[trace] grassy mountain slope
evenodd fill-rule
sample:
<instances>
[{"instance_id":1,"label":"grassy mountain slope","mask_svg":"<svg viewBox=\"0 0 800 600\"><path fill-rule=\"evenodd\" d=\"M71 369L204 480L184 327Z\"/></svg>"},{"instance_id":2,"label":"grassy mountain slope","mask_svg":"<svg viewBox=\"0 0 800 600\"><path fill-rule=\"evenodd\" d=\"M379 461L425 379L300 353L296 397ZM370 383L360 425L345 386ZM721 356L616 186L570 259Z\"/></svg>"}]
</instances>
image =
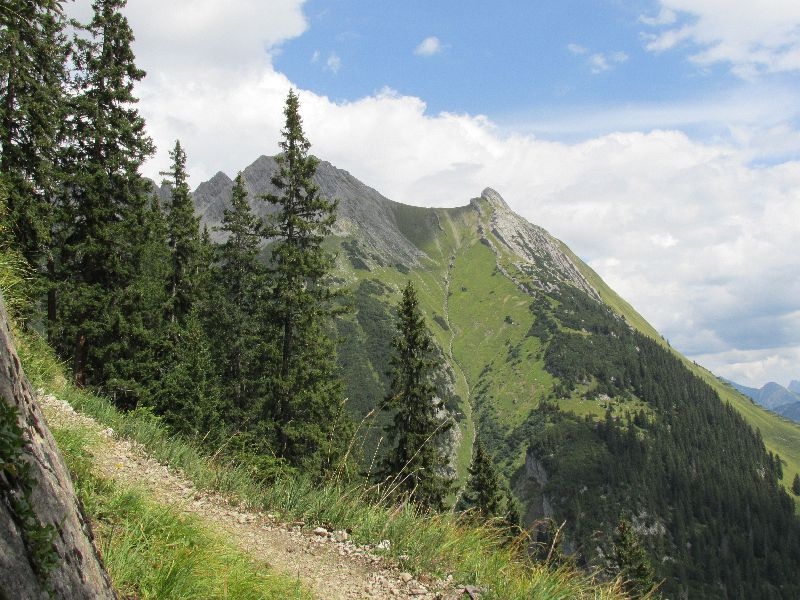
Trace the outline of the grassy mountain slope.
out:
<instances>
[{"instance_id":1,"label":"grassy mountain slope","mask_svg":"<svg viewBox=\"0 0 800 600\"><path fill-rule=\"evenodd\" d=\"M781 457L785 462L781 482L788 491L795 474L800 473L800 426L793 422L763 408L746 396L719 379L710 371L688 359L675 350L670 348L673 353L694 373L714 389L723 401L731 404L751 426L760 431L767 448ZM576 258L578 264L587 278L598 291L603 301L617 313L624 316L636 329L667 347L669 346L652 326L615 292L587 265ZM797 509L800 513L800 503Z\"/></svg>"},{"instance_id":2,"label":"grassy mountain slope","mask_svg":"<svg viewBox=\"0 0 800 600\"><path fill-rule=\"evenodd\" d=\"M536 598L543 600L575 599L620 600L627 598L619 581L601 582L573 569L526 561L517 544L508 545L502 535L493 528L465 523L453 515L419 515L409 506L392 506L370 501L370 489L339 485L334 481L324 487L303 478L289 478L265 484L246 467L223 456L220 449L204 447L201 440L187 440L176 436L147 409L120 413L108 399L74 388L45 342L35 334L15 335L23 370L36 389L54 396L52 403L68 402L79 413L54 425L59 447L66 458L116 589L125 597L186 599L205 598L312 598L306 584L317 578L321 592L313 597L330 597L331 565L318 558L319 550L312 547L307 552L319 566L299 574L291 568L285 577L266 564L251 537L234 541L220 524L199 519L168 503L169 491L153 492L119 485L101 474L96 456L106 450L98 422L112 431L114 439L127 453L135 446L188 481L202 495L214 496L201 504L220 503L226 519L245 510L278 515L285 523L305 523L309 533L316 523L350 531L360 545L390 539L388 549L374 553L381 558L348 566L344 556L337 579L342 596L366 591L364 579L347 578L361 563L371 563L372 581L385 577L390 566L397 577L402 570L429 577L450 575L453 581L467 583L482 590L480 597L511 600ZM15 301L20 299L9 294L8 262L0 260L0 292ZM420 597L406 589L395 595L386 583L382 597ZM280 564L292 562L298 551L292 544ZM452 583L443 583L452 596L461 595ZM85 415L97 422L87 427ZM143 468L138 462L124 468ZM286 533L296 542L297 532Z\"/></svg>"},{"instance_id":3,"label":"grassy mountain slope","mask_svg":"<svg viewBox=\"0 0 800 600\"><path fill-rule=\"evenodd\" d=\"M793 590L783 588L787 562L800 553L800 542L791 499L777 489L776 479L782 475L784 486L799 471L800 429L762 410L674 351L640 315L558 240L513 213L495 191L488 190L465 206L453 209L428 209L397 204L324 162L316 179L324 194L339 198L339 219L328 244L338 254L336 277L350 291L354 311L339 323L341 361L354 415L362 421L365 462L385 451L382 438L386 416L378 409L386 393L386 369L399 290L411 278L443 360L436 388L457 425L451 431L452 468L462 482L471 457L473 440L479 435L523 502L528 525L547 517L569 521L565 546L595 568L602 566L616 518L633 519L671 593L726 597L791 597ZM220 198L205 198L203 206L219 206ZM767 451L780 454L782 465Z\"/></svg>"}]
</instances>

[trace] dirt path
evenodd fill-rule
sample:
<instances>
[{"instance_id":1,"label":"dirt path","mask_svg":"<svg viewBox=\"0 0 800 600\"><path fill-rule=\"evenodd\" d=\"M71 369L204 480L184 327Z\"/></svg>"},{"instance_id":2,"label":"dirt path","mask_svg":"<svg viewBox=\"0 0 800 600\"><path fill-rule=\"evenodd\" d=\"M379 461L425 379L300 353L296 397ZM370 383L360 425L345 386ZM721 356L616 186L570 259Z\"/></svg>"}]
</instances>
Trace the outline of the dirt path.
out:
<instances>
[{"instance_id":1,"label":"dirt path","mask_svg":"<svg viewBox=\"0 0 800 600\"><path fill-rule=\"evenodd\" d=\"M48 395L37 398L50 425L55 428L79 425L98 432L103 442L92 449L95 466L101 475L122 483L143 487L159 501L196 516L214 529L226 532L240 549L284 574L298 579L320 599L331 600L374 599L378 600L404 598L454 600L462 597L463 586L455 586L451 581L435 580L422 576L415 578L399 569L387 559L372 551L371 546L359 546L346 539L345 532L314 532L303 524L279 523L269 515L240 510L221 496L197 490L192 483L180 474L150 458L139 445L126 439L120 439L89 417L75 412L69 403Z\"/></svg>"}]
</instances>

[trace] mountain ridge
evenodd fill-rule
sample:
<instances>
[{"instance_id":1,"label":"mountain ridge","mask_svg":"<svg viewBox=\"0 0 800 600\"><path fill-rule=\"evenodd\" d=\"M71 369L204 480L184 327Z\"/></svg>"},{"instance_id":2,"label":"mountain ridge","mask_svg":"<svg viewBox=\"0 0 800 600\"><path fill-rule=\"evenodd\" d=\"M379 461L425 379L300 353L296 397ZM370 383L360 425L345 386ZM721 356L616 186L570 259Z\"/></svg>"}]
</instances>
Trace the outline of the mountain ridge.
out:
<instances>
[{"instance_id":1,"label":"mountain ridge","mask_svg":"<svg viewBox=\"0 0 800 600\"><path fill-rule=\"evenodd\" d=\"M800 422L800 394L775 382L768 382L760 388L754 388L742 385L727 379L722 379L729 385L768 410L797 422ZM789 386L798 383L794 380Z\"/></svg>"},{"instance_id":2,"label":"mountain ridge","mask_svg":"<svg viewBox=\"0 0 800 600\"><path fill-rule=\"evenodd\" d=\"M800 466L800 429L776 418L681 355L561 241L514 213L497 191L487 188L463 207L424 208L395 203L329 163L321 162L315 180L323 195L339 199L339 217L325 245L337 256L333 277L352 294L353 312L338 321L340 365L349 391L351 412L362 425L365 456L380 453L385 418L373 412L387 392L385 369L390 353L389 342L394 334L393 312L400 289L409 278L416 288L443 366L436 378L437 393L455 424L449 441L453 471L463 485L475 438L481 438L523 506L527 525L567 515L572 523L564 535L570 549L598 567L605 552L586 535L601 525L610 538L609 522L623 514L635 520L673 594L691 590L715 597L714 574L672 568L672 564L688 565L687 542L715 556L708 544L720 543L674 521L675 506L658 499L666 480L651 462L684 451L687 470L703 465L704 486L723 485L741 496L729 509L729 522L742 523L736 507L756 500L741 485L709 474L708 439L723 436L717 446L737 455L736 472L757 472L786 486ZM199 213L211 228L224 211L226 177L219 175L195 197ZM257 196L271 192L268 179L275 160L263 156L243 171L257 215L269 212ZM614 502L604 507L593 504L585 526L581 526L580 485L584 480L598 496L613 494ZM671 392L649 374L655 368L668 373L687 415L671 415L663 395ZM692 523L701 523L701 489L684 509ZM793 504L770 487L771 509L783 515ZM678 447L658 442L659 436L673 437L688 426L695 429ZM747 536L715 520L716 537ZM551 429L576 440L565 449L546 434ZM670 476L685 480L689 475L673 464ZM645 454L633 461L618 452L627 449ZM649 497L636 487L646 479L650 487ZM785 523L770 527L776 532L794 530ZM758 580L761 566L748 574ZM736 578L728 567L725 582ZM716 433L710 423L724 423ZM638 477L627 472L640 468Z\"/></svg>"}]
</instances>

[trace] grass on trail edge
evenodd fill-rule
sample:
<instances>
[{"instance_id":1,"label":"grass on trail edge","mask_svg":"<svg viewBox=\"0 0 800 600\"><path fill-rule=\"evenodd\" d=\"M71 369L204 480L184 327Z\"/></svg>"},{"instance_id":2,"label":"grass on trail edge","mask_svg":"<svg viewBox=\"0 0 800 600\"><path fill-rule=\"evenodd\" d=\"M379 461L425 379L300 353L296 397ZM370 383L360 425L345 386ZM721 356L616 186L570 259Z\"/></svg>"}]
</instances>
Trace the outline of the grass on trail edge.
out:
<instances>
[{"instance_id":1,"label":"grass on trail edge","mask_svg":"<svg viewBox=\"0 0 800 600\"><path fill-rule=\"evenodd\" d=\"M396 506L368 500L376 491L363 484L346 485L335 481L323 486L303 478L281 479L269 485L257 482L248 471L219 452L213 453L199 444L173 436L156 416L144 409L121 413L106 399L76 388L68 383L63 370L44 341L31 335L17 336L17 347L25 371L34 386L67 401L77 410L92 417L121 436L136 440L157 460L181 471L200 489L219 492L252 509L273 513L286 522L300 520L310 526L324 523L351 531L354 539L361 543L376 543L387 538L391 543L389 552L405 570L440 575L452 575L456 582L481 586L484 599L533 600L586 599L617 600L626 598L619 582L601 582L579 571L533 563L524 558L524 538L507 545L504 533L488 524L482 526L470 525L453 513L422 515L407 505ZM134 519L158 519L164 510L131 493L110 488L102 506L134 511ZM150 581L146 573L137 571L123 558L121 572L141 586ZM181 534L189 544L200 543L202 528L185 520L183 526L199 533ZM146 540L132 538L124 543L133 546ZM170 529L154 521L147 521L154 523L153 529ZM156 563L140 561L146 570ZM183 597L166 595L148 595L143 597ZM244 593L228 597L251 598Z\"/></svg>"},{"instance_id":2,"label":"grass on trail edge","mask_svg":"<svg viewBox=\"0 0 800 600\"><path fill-rule=\"evenodd\" d=\"M123 598L186 600L221 598L292 600L308 600L312 597L297 580L274 574L264 565L260 565L220 536L203 525L199 519L152 502L145 493L132 488L126 488L92 474L92 461L87 449L98 442L91 432L78 428L65 428L52 431L72 473L76 491L93 523L96 542L115 587Z\"/></svg>"}]
</instances>

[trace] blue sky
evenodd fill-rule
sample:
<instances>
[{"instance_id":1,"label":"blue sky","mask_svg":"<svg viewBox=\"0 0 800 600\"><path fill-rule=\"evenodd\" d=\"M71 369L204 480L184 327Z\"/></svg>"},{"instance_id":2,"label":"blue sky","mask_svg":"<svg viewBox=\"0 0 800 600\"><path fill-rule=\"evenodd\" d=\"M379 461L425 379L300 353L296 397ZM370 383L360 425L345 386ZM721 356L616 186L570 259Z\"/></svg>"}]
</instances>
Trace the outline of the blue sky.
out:
<instances>
[{"instance_id":1,"label":"blue sky","mask_svg":"<svg viewBox=\"0 0 800 600\"><path fill-rule=\"evenodd\" d=\"M720 85L717 78L699 75L676 56L654 55L643 48L641 35L652 28L639 21L640 15L657 11L650 2L635 8L615 2L564 1L560 2L396 2L311 0L303 7L310 23L307 33L284 44L273 63L300 86L329 96L333 101L351 101L389 86L402 94L423 97L431 112L460 112L486 114L501 121L520 113L565 105L575 107L679 100L697 93L710 92ZM427 38L438 42L428 45L428 53L418 46Z\"/></svg>"},{"instance_id":2,"label":"blue sky","mask_svg":"<svg viewBox=\"0 0 800 600\"><path fill-rule=\"evenodd\" d=\"M167 151L178 137L187 150L191 181L196 185L220 170L232 175L263 154L277 153L284 100L290 86L298 90L306 132L316 153L397 201L428 206L462 206L488 186L498 190L514 210L566 242L679 349L718 374L752 386L800 378L800 56L800 3L795 0L598 0L547 2L332 0L132 0L126 10L136 36L135 53L148 76L137 88L141 109L159 151L145 167L153 178L168 165ZM88 15L90 0L77 0L66 8L79 18Z\"/></svg>"},{"instance_id":3,"label":"blue sky","mask_svg":"<svg viewBox=\"0 0 800 600\"><path fill-rule=\"evenodd\" d=\"M729 61L720 61L700 66L688 59L700 45L689 43L683 48L654 51L648 48L655 37L697 21L692 13L674 13L674 22L662 14L663 8L658 2L622 2L613 0L544 2L413 2L311 0L303 5L309 26L304 34L285 42L274 55L273 65L300 87L325 95L335 102L348 102L377 93L385 87L423 100L430 115L444 112L488 115L498 126L559 139L574 139L613 131L676 126L706 138L729 135L724 115L713 116L715 104L733 105L768 85L782 95L797 90L796 72L771 74L754 85L733 73ZM760 120L769 120L772 107L761 105ZM589 114L593 118L582 121L581 114Z\"/></svg>"}]
</instances>

